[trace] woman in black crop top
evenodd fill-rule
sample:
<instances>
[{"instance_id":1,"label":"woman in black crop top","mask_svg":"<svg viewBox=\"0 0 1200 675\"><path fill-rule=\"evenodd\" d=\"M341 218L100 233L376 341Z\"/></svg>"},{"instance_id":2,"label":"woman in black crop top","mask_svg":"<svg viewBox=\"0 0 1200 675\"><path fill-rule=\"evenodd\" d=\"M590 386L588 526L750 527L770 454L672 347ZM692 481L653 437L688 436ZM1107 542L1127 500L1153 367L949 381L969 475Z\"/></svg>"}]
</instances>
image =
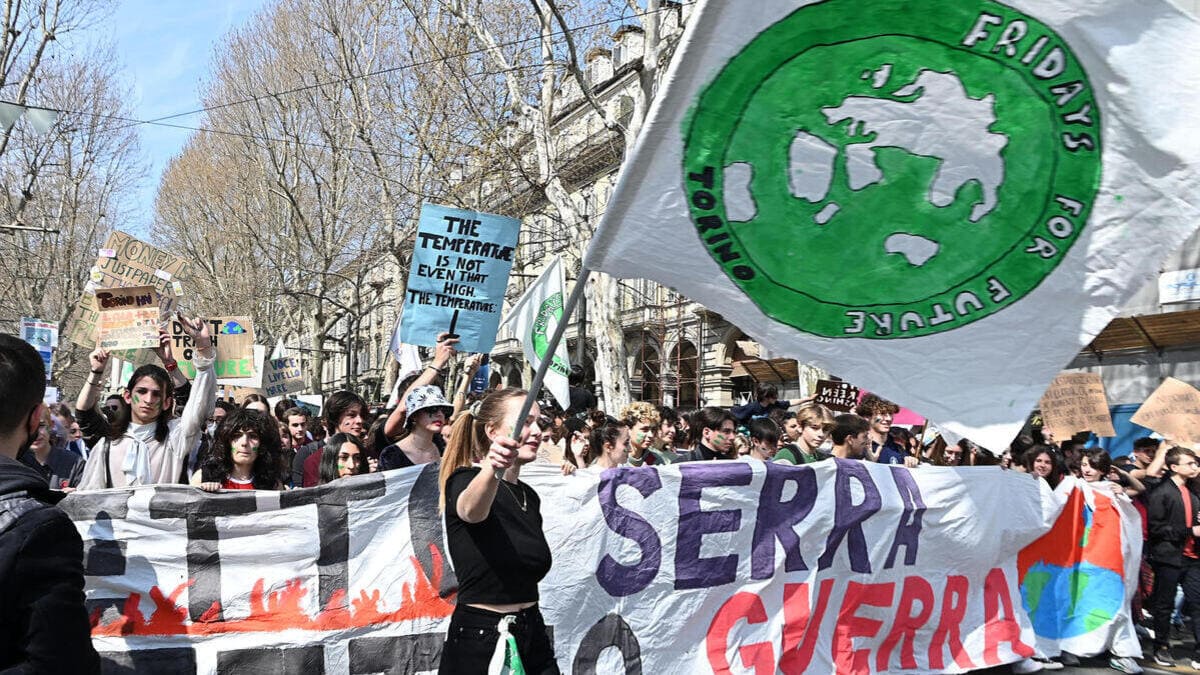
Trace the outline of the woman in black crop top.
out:
<instances>
[{"instance_id":1,"label":"woman in black crop top","mask_svg":"<svg viewBox=\"0 0 1200 675\"><path fill-rule=\"evenodd\" d=\"M510 439L526 393L519 389L504 389L488 395L475 409L465 411L454 424L440 470L442 502L449 552L459 584L457 601L443 649L439 673L459 675L486 673L493 658L510 659L514 646L526 673L542 675L560 673L538 605L538 584L551 567L551 554L543 533L539 496L518 478L520 466L536 459L540 438L538 406L534 405L524 425L520 442Z\"/></svg>"}]
</instances>

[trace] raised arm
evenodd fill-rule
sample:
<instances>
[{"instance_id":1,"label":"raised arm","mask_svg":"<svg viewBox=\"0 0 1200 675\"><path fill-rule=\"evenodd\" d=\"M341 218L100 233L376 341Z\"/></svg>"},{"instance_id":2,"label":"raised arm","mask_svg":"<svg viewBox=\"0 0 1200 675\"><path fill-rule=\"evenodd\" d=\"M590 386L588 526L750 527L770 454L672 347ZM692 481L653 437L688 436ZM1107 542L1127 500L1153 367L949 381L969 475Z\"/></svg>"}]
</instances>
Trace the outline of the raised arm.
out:
<instances>
[{"instance_id":1,"label":"raised arm","mask_svg":"<svg viewBox=\"0 0 1200 675\"><path fill-rule=\"evenodd\" d=\"M170 375L173 384L177 389L188 385L188 380L180 371L178 367L177 361L173 355L171 347L171 336L165 330L159 329L159 346L153 350L158 357L164 368Z\"/></svg>"},{"instance_id":2,"label":"raised arm","mask_svg":"<svg viewBox=\"0 0 1200 675\"><path fill-rule=\"evenodd\" d=\"M435 353L432 363L424 368L417 379L404 391L400 393L398 403L389 416L384 427L384 433L390 439L402 432L406 416L406 410L405 401L409 392L419 386L431 384L440 376L444 375L447 363L452 359L456 352L455 345L460 341L456 338L450 338L448 333L444 332L438 335Z\"/></svg>"},{"instance_id":3,"label":"raised arm","mask_svg":"<svg viewBox=\"0 0 1200 675\"><path fill-rule=\"evenodd\" d=\"M196 368L196 375L188 401L181 416L179 428L169 441L172 452L188 454L195 444L215 406L216 380L214 367L215 359L215 351L212 345L208 323L199 318L189 319L179 315L178 319L195 346L193 362Z\"/></svg>"},{"instance_id":4,"label":"raised arm","mask_svg":"<svg viewBox=\"0 0 1200 675\"><path fill-rule=\"evenodd\" d=\"M481 366L483 354L473 354L466 362L463 376L460 381L459 386L453 397L453 411L450 419L456 419L458 415L465 407L465 402L467 393L476 374Z\"/></svg>"},{"instance_id":5,"label":"raised arm","mask_svg":"<svg viewBox=\"0 0 1200 675\"><path fill-rule=\"evenodd\" d=\"M86 443L92 448L102 438L106 437L109 431L108 420L96 411L96 405L102 392L103 380L110 357L108 350L96 349L89 356L90 373L77 398L75 415Z\"/></svg>"},{"instance_id":6,"label":"raised arm","mask_svg":"<svg viewBox=\"0 0 1200 675\"><path fill-rule=\"evenodd\" d=\"M76 405L76 410L86 410L95 408L102 390L104 377L110 357L109 351L98 348L89 354L90 374L78 395Z\"/></svg>"}]
</instances>

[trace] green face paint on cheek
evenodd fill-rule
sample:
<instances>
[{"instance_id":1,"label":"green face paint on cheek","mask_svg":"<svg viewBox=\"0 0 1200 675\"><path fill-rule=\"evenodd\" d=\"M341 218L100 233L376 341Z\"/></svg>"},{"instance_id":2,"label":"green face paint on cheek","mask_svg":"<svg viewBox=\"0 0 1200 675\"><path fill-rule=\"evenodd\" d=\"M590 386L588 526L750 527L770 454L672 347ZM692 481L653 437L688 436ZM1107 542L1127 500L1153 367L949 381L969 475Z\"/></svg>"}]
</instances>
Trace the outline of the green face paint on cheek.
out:
<instances>
[{"instance_id":1,"label":"green face paint on cheek","mask_svg":"<svg viewBox=\"0 0 1200 675\"><path fill-rule=\"evenodd\" d=\"M141 402L139 397L137 394L133 394L132 399L134 403L140 405Z\"/></svg>"}]
</instances>

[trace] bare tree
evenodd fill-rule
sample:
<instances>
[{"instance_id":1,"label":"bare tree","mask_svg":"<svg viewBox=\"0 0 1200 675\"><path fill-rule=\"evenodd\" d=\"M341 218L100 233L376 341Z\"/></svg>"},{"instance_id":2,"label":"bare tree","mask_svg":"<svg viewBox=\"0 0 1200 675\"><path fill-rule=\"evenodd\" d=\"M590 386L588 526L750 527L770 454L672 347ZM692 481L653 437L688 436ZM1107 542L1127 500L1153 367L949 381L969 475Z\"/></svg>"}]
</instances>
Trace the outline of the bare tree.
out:
<instances>
[{"instance_id":1,"label":"bare tree","mask_svg":"<svg viewBox=\"0 0 1200 675\"><path fill-rule=\"evenodd\" d=\"M5 137L7 150L0 157L0 214L5 222L20 228L0 234L0 253L15 264L0 269L0 316L11 320L23 316L35 316L65 324L82 292L98 249L115 222L123 220L123 205L143 171L135 130L113 122L109 115L126 116L128 91L118 84L111 51L103 49L69 60L49 60L39 65L38 76L24 92L39 105L63 111L51 131L42 134L20 124ZM84 373L71 372L81 350L62 339L56 357L54 372L58 386L68 391L81 384Z\"/></svg>"},{"instance_id":2,"label":"bare tree","mask_svg":"<svg viewBox=\"0 0 1200 675\"><path fill-rule=\"evenodd\" d=\"M671 46L662 40L660 0L648 0L644 6L631 0L623 7L639 20L643 37L642 56L635 65L638 75L631 115L622 121L593 94L593 84L586 80L581 54L597 32L573 27L574 22L587 26L590 18L614 16L618 8L590 5L587 13L579 7L566 8L554 0L530 0L526 2L490 2L485 5L467 0L441 0L440 6L471 36L471 45L482 51L493 65L493 72L461 81L468 99L498 82L505 87L511 112L509 120L521 140L497 145L507 155L506 172L526 185L509 193L529 192L536 196L514 205L524 216L538 210L540 201L549 206L549 212L541 214L550 231L527 233L526 237L558 238L559 249L578 260L591 237L595 222L583 212L581 201L565 171L578 144L563 133L562 115L573 97L582 98L607 129L622 140L624 155L631 149L658 87L662 63L669 57ZM599 273L592 275L587 295L589 316L596 332L597 368L607 408L616 410L630 401L630 386L616 280Z\"/></svg>"},{"instance_id":3,"label":"bare tree","mask_svg":"<svg viewBox=\"0 0 1200 675\"><path fill-rule=\"evenodd\" d=\"M228 37L215 59L214 74L202 97L209 110L203 126L212 131L197 134L167 172L158 197L155 235L167 248L194 257L210 282L201 292L207 303L245 306L273 336L311 339L307 360L311 388L320 392L327 353L347 355L348 384L354 384L356 348L363 317L402 297L419 204L438 190L445 145L430 132L444 121L427 106L407 105L428 93L412 85L419 71L395 66L412 60L411 19L386 3L343 0L283 0Z\"/></svg>"}]
</instances>

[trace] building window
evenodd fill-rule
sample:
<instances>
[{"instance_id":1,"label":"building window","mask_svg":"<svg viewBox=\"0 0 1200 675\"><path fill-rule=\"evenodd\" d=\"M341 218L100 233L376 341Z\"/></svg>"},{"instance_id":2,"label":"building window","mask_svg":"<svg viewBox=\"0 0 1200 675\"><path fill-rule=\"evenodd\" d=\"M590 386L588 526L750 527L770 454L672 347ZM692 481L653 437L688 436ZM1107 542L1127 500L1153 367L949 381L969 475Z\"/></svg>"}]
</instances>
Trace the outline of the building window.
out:
<instances>
[{"instance_id":1,"label":"building window","mask_svg":"<svg viewBox=\"0 0 1200 675\"><path fill-rule=\"evenodd\" d=\"M623 94L618 100L618 107L617 114L618 122L624 127L628 127L632 119L634 108L634 101L632 97Z\"/></svg>"}]
</instances>

